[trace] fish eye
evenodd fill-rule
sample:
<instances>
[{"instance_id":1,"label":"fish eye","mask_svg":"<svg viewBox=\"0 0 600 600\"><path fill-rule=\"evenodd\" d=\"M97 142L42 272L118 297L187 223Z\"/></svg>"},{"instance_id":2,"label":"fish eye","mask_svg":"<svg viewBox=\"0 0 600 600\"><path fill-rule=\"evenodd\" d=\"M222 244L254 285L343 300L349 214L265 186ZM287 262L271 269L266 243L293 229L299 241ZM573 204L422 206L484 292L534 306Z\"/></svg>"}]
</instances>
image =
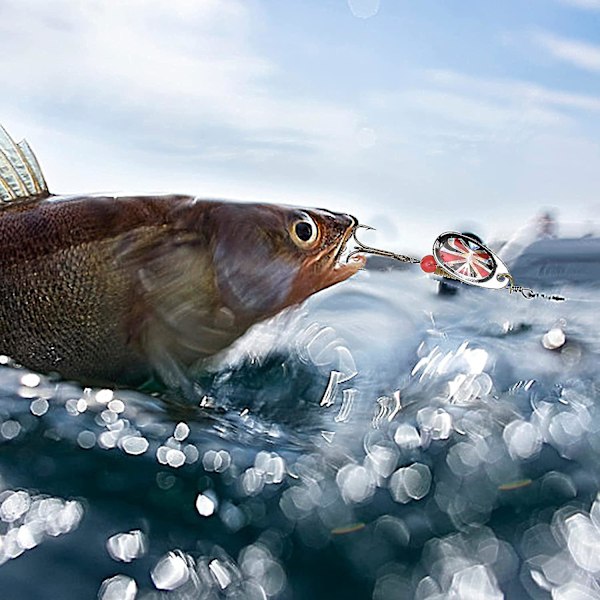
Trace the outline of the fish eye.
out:
<instances>
[{"instance_id":1,"label":"fish eye","mask_svg":"<svg viewBox=\"0 0 600 600\"><path fill-rule=\"evenodd\" d=\"M318 237L319 231L318 227L314 221L308 215L304 215L301 219L296 220L292 225L290 231L293 241L299 246L303 248L309 247L315 243Z\"/></svg>"}]
</instances>

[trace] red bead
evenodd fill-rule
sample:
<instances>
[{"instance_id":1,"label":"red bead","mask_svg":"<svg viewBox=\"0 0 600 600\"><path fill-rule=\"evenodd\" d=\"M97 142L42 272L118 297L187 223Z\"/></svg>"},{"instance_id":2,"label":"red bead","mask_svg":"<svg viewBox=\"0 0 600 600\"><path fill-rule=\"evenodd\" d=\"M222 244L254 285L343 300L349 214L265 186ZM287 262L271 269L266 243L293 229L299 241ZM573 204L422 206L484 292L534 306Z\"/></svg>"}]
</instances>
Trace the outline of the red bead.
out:
<instances>
[{"instance_id":1,"label":"red bead","mask_svg":"<svg viewBox=\"0 0 600 600\"><path fill-rule=\"evenodd\" d=\"M431 255L425 255L420 262L421 269L427 273L432 273L436 271L437 265L435 258Z\"/></svg>"}]
</instances>

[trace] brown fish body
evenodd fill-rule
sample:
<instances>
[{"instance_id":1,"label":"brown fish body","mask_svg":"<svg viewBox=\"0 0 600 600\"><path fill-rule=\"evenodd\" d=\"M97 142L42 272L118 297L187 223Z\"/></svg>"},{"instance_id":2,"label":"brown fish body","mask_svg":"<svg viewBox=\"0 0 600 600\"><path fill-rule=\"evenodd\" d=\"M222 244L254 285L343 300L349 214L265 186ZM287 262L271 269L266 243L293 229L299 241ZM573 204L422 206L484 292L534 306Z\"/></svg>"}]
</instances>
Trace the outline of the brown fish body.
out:
<instances>
[{"instance_id":1,"label":"brown fish body","mask_svg":"<svg viewBox=\"0 0 600 600\"><path fill-rule=\"evenodd\" d=\"M33 369L93 383L112 382L137 385L155 374L169 385L178 386L186 367L227 347L252 325L355 273L362 265L361 260L343 266L335 261L357 222L353 217L319 210L306 210L272 205L203 201L192 196L172 195L168 196L83 196L53 197L14 202L0 209L0 248L3 256L0 271L0 352ZM299 239L296 230L305 238L313 225L317 230L315 240Z\"/></svg>"},{"instance_id":2,"label":"brown fish body","mask_svg":"<svg viewBox=\"0 0 600 600\"><path fill-rule=\"evenodd\" d=\"M171 387L189 388L187 367L226 348L255 323L304 300L312 294L351 276L365 263L361 258L345 265L337 261L357 222L352 216L320 210L271 205L202 200L189 195L135 196L86 195L74 196L51 196L34 153L25 141L17 143L0 126L0 352L33 369L91 383L121 383L134 386L156 376Z\"/></svg>"}]
</instances>

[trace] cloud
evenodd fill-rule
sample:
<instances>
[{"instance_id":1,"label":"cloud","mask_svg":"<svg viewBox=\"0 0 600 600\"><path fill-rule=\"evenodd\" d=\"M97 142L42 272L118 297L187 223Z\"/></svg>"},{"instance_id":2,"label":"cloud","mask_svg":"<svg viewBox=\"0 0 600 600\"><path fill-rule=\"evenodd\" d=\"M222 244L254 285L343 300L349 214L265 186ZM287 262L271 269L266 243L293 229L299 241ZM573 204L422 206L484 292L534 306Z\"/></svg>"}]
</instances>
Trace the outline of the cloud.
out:
<instances>
[{"instance_id":1,"label":"cloud","mask_svg":"<svg viewBox=\"0 0 600 600\"><path fill-rule=\"evenodd\" d=\"M258 55L251 40L261 29L260 11L255 3L238 0L173 0L167 3L156 0L125 0L109 3L98 0L52 0L42 3L32 0L9 0L0 3L0 54L11 59L3 61L3 79L7 83L0 106L26 104L48 119L59 118L62 126L76 123L133 132L143 129L148 139L138 138L138 143L172 139L171 151L198 152L193 140L212 140L202 148L207 154L227 152L227 138L246 133L246 142L239 151L262 153L284 146L310 152L344 141L356 131L357 120L353 110L322 101L297 99L277 90L278 67L270 60Z\"/></svg>"},{"instance_id":2,"label":"cloud","mask_svg":"<svg viewBox=\"0 0 600 600\"><path fill-rule=\"evenodd\" d=\"M549 33L541 32L533 35L533 41L557 59L570 64L578 68L590 71L600 72L600 45L596 45L569 38L560 37Z\"/></svg>"},{"instance_id":3,"label":"cloud","mask_svg":"<svg viewBox=\"0 0 600 600\"><path fill-rule=\"evenodd\" d=\"M559 0L560 3L569 6L580 9L589 10L600 10L600 0Z\"/></svg>"},{"instance_id":4,"label":"cloud","mask_svg":"<svg viewBox=\"0 0 600 600\"><path fill-rule=\"evenodd\" d=\"M428 79L433 83L438 85L461 90L465 93L479 97L493 98L505 105L506 100L520 105L524 104L556 109L569 109L595 112L600 110L600 96L570 92L549 88L532 82L512 79L475 77L454 71L444 70L429 70Z\"/></svg>"},{"instance_id":5,"label":"cloud","mask_svg":"<svg viewBox=\"0 0 600 600\"><path fill-rule=\"evenodd\" d=\"M384 91L370 94L370 100L375 110L386 113L388 122L398 123L405 136L412 131L411 143L418 147L427 145L431 153L455 152L459 148L466 150L473 156L487 144L506 145L515 144L552 130L557 133L564 133L575 127L583 114L600 112L600 97L553 89L525 81L474 77L453 71L443 70L425 71L419 86L404 90Z\"/></svg>"},{"instance_id":6,"label":"cloud","mask_svg":"<svg viewBox=\"0 0 600 600\"><path fill-rule=\"evenodd\" d=\"M502 205L511 222L517 217L528 218L537 202L559 206L566 205L572 215L578 205L594 198L594 186L600 185L600 149L590 122L596 121L600 108L600 97L560 90L521 80L478 77L454 71L431 70L424 73L419 83L403 90L388 90L370 94L369 100L386 130L386 153L395 158L396 168L404 173L406 189L416 197L429 221L454 224L458 214L478 215L482 219ZM382 164L382 177L392 179Z\"/></svg>"}]
</instances>

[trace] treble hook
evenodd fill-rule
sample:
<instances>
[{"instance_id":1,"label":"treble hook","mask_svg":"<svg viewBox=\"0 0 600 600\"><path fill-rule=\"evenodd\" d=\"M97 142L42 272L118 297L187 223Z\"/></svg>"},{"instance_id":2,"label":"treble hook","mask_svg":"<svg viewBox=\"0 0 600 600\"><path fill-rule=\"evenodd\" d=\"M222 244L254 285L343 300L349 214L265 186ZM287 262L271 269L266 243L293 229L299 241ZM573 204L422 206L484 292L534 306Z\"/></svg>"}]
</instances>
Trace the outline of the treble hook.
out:
<instances>
[{"instance_id":1,"label":"treble hook","mask_svg":"<svg viewBox=\"0 0 600 600\"><path fill-rule=\"evenodd\" d=\"M376 230L373 227L359 223L354 229L352 234L354 241L358 246L358 248L350 252L347 256L347 260L349 260L355 255L364 252L372 254L392 258L404 262L416 264L420 262L419 260L405 255L397 254L393 252L379 249L369 246L361 242L357 237L357 229L361 228L369 230Z\"/></svg>"}]
</instances>

